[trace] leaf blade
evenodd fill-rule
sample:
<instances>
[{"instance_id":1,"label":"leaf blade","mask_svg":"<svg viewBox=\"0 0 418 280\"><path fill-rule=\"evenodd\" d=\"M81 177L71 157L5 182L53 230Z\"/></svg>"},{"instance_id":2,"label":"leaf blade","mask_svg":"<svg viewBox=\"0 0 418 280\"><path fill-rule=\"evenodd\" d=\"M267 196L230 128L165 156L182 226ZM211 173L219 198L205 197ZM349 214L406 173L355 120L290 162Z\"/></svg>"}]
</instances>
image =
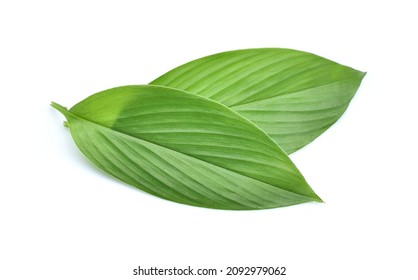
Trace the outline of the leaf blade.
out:
<instances>
[{"instance_id":1,"label":"leaf blade","mask_svg":"<svg viewBox=\"0 0 418 280\"><path fill-rule=\"evenodd\" d=\"M249 49L221 53L201 58L182 65L164 74L150 83L180 89L212 99L225 105L252 121L270 136L289 154L301 148L312 141L338 120L344 112L358 88L365 74L361 72L310 53L287 49ZM323 121L311 124L311 130L306 132L303 127L309 125L305 120L310 111L318 110L324 102L342 102L345 106L334 106L328 111L322 112ZM296 95L305 91L304 99L300 102L311 102L303 110L295 111L295 103L286 103L291 97L286 95ZM267 104L277 105L273 114L259 115L255 116L248 112L254 109L259 111L268 110L261 106ZM292 121L283 121L288 110L293 110ZM287 130L290 126L299 133ZM311 89L317 89L307 93Z\"/></svg>"},{"instance_id":2,"label":"leaf blade","mask_svg":"<svg viewBox=\"0 0 418 280\"><path fill-rule=\"evenodd\" d=\"M71 133L78 147L91 161L111 175L127 183L160 197L185 204L212 208L229 209L256 209L286 206L311 201L320 201L298 170L286 155L272 140L254 125L229 109L213 101L191 94L167 88L155 86L130 86L113 89L96 94L77 104L64 114L68 121ZM171 122L169 127L164 125L166 121ZM109 105L115 106L108 111ZM190 118L193 122L184 122ZM173 113L167 115L167 110ZM161 136L162 129L165 133Z\"/></svg>"}]
</instances>

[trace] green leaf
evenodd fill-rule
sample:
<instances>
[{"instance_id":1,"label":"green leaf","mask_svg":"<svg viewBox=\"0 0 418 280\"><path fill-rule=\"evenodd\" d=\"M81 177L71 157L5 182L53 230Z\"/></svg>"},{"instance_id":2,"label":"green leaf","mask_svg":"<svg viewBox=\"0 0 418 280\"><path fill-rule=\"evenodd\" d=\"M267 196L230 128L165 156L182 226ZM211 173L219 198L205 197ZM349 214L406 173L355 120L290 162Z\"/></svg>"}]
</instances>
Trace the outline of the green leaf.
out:
<instances>
[{"instance_id":1,"label":"green leaf","mask_svg":"<svg viewBox=\"0 0 418 280\"><path fill-rule=\"evenodd\" d=\"M186 204L211 208L230 209L258 209L279 207L312 201L321 201L286 154L262 131L253 124L228 108L214 101L178 90L157 86L125 86L100 92L91 96L77 104L69 110L55 103L51 105L65 115L73 138L81 151L96 165L106 172L127 183L159 197Z\"/></svg>"},{"instance_id":2,"label":"green leaf","mask_svg":"<svg viewBox=\"0 0 418 280\"><path fill-rule=\"evenodd\" d=\"M365 73L352 69L316 55L296 50L272 48L273 49L251 49L225 52L201 58L177 67L150 83L180 89L212 99L227 106L256 124L278 143L281 148L289 154L303 147L320 135L339 119L344 112L359 86Z\"/></svg>"}]
</instances>

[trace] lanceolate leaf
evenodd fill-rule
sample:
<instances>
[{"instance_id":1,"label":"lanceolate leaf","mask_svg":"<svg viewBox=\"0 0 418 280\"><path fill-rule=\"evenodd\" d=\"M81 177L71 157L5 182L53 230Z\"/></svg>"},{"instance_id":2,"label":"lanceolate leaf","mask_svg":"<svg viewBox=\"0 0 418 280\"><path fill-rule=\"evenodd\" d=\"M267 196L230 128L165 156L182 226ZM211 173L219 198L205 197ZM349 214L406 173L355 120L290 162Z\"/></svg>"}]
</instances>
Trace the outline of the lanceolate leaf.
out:
<instances>
[{"instance_id":1,"label":"lanceolate leaf","mask_svg":"<svg viewBox=\"0 0 418 280\"><path fill-rule=\"evenodd\" d=\"M204 57L177 67L155 80L151 84L166 86L183 90L209 98L224 104L256 124L278 143L282 149L288 153L294 152L312 141L330 127L342 115L358 88L365 73L352 69L316 55L296 50L272 48L273 49L250 49L227 52Z\"/></svg>"},{"instance_id":2,"label":"lanceolate leaf","mask_svg":"<svg viewBox=\"0 0 418 280\"><path fill-rule=\"evenodd\" d=\"M91 96L77 104L69 110L55 103L51 105L65 115L74 141L82 152L95 164L106 172L123 181L152 194L170 200L186 204L211 208L230 209L257 209L279 207L312 201L321 201L286 154L262 131L253 124L228 108L214 101L178 90L156 86L126 86L103 91Z\"/></svg>"}]
</instances>

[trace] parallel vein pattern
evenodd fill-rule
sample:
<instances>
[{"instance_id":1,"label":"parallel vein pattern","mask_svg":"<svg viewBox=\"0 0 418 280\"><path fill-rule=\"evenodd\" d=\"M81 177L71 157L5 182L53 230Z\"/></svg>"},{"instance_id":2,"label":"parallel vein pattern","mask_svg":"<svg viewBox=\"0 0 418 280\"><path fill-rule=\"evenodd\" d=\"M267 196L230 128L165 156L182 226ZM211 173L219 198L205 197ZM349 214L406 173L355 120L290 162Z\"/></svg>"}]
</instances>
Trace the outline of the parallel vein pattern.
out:
<instances>
[{"instance_id":1,"label":"parallel vein pattern","mask_svg":"<svg viewBox=\"0 0 418 280\"><path fill-rule=\"evenodd\" d=\"M180 89L212 99L229 107L247 118L261 128L279 144L284 151L291 153L299 149L312 141L338 120L345 110L358 88L365 74L353 69L309 53L287 49L249 49L222 53L209 56L187 63L176 68L156 79L151 84L165 86ZM322 117L317 117L319 110Z\"/></svg>"},{"instance_id":2,"label":"parallel vein pattern","mask_svg":"<svg viewBox=\"0 0 418 280\"><path fill-rule=\"evenodd\" d=\"M68 111L59 105L53 105L66 116L73 137L80 150L94 163L106 172L127 183L159 197L186 204L211 208L230 209L257 209L279 207L312 201L321 201L309 186L298 170L283 151L263 132L250 122L228 108L208 99L180 91L158 86L129 86L109 90L96 94L79 103Z\"/></svg>"}]
</instances>

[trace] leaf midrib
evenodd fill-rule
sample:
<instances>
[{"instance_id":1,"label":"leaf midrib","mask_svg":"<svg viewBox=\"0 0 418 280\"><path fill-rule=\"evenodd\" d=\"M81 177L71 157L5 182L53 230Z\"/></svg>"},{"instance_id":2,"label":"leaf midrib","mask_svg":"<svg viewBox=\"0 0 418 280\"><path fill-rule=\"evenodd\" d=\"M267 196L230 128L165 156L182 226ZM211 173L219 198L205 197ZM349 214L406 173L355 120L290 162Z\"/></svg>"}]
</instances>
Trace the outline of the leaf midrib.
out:
<instances>
[{"instance_id":1,"label":"leaf midrib","mask_svg":"<svg viewBox=\"0 0 418 280\"><path fill-rule=\"evenodd\" d=\"M272 99L286 97L290 95L296 94L307 90L316 89L322 87L340 83L347 80L352 80L353 78L351 77L344 80L340 80L332 82L326 83L312 87L306 87L299 89L295 90L291 90L287 92L284 92L275 96L267 97L268 98L259 99L241 103L239 102L233 105L227 106L230 108L235 110L236 108L237 107L250 104L253 103L257 103L266 101ZM345 104L350 102L352 98L352 96L348 101L348 102L343 103Z\"/></svg>"}]
</instances>

